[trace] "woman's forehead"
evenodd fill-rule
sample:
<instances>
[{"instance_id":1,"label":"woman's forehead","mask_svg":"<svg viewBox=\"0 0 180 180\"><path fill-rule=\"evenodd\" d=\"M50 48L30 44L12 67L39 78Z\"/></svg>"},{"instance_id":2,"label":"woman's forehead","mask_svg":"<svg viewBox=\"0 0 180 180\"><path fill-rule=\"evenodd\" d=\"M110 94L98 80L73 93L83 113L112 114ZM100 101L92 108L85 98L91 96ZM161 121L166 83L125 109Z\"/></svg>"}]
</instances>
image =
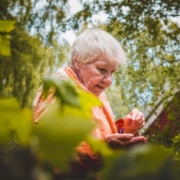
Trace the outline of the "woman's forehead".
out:
<instances>
[{"instance_id":1,"label":"woman's forehead","mask_svg":"<svg viewBox=\"0 0 180 180\"><path fill-rule=\"evenodd\" d=\"M109 68L115 70L118 68L119 62L113 60L109 60L105 58L99 58L101 59L98 58L94 60L90 63L96 65L96 66L100 66L105 68Z\"/></svg>"},{"instance_id":2,"label":"woman's forehead","mask_svg":"<svg viewBox=\"0 0 180 180\"><path fill-rule=\"evenodd\" d=\"M110 60L106 58L102 58L94 60L98 63L96 64L100 64L105 65L115 66L119 64L119 62L114 60Z\"/></svg>"}]
</instances>

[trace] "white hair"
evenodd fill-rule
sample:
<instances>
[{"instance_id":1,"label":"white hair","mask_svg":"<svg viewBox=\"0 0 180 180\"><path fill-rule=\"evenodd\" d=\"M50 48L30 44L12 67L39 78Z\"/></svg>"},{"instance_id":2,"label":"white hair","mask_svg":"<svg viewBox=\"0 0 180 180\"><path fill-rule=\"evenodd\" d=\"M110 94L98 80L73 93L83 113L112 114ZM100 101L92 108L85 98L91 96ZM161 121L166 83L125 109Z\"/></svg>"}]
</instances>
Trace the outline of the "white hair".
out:
<instances>
[{"instance_id":1,"label":"white hair","mask_svg":"<svg viewBox=\"0 0 180 180\"><path fill-rule=\"evenodd\" d=\"M102 57L110 61L116 61L120 64L125 64L127 58L124 51L121 46L119 42L111 35L99 29L95 28L96 29L88 29L78 36L74 42L71 49L70 59L72 64L73 64L73 60L75 59L79 62L84 62L84 63L92 61L99 57Z\"/></svg>"}]
</instances>

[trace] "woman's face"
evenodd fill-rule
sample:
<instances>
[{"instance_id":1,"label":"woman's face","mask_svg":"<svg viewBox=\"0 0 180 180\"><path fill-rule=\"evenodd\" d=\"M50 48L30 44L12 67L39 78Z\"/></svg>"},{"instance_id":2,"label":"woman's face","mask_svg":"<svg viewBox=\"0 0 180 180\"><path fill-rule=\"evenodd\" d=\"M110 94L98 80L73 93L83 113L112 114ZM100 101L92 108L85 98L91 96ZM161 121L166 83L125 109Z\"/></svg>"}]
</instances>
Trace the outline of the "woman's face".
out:
<instances>
[{"instance_id":1,"label":"woman's face","mask_svg":"<svg viewBox=\"0 0 180 180\"><path fill-rule=\"evenodd\" d=\"M80 82L91 92L98 97L100 93L101 93L108 87L111 85L112 81L112 77L114 72L117 71L118 66L118 62L113 61L111 62L107 60L100 58L87 63L82 63L78 62L78 68L77 73L76 73L78 77Z\"/></svg>"}]
</instances>

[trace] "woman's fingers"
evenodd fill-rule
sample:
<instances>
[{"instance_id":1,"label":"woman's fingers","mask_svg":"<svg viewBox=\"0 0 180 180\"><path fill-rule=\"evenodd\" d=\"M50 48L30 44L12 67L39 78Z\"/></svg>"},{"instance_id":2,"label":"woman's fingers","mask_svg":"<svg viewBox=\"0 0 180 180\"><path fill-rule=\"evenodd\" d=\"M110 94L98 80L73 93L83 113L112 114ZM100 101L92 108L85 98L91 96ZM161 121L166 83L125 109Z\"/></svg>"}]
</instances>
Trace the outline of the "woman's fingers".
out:
<instances>
[{"instance_id":1,"label":"woman's fingers","mask_svg":"<svg viewBox=\"0 0 180 180\"><path fill-rule=\"evenodd\" d=\"M132 124L132 119L130 115L126 115L124 119L124 124L125 122L126 126L131 126Z\"/></svg>"},{"instance_id":2,"label":"woman's fingers","mask_svg":"<svg viewBox=\"0 0 180 180\"><path fill-rule=\"evenodd\" d=\"M132 134L114 134L110 135L107 135L105 139L106 139L106 141L110 146L111 147L114 149L120 148L135 144L141 143L145 143L147 142L147 138L146 138L143 136L134 137Z\"/></svg>"},{"instance_id":3,"label":"woman's fingers","mask_svg":"<svg viewBox=\"0 0 180 180\"><path fill-rule=\"evenodd\" d=\"M136 136L138 137L134 137L129 141L127 142L130 144L132 144L141 142L145 142L146 143L148 139L143 136Z\"/></svg>"},{"instance_id":4,"label":"woman's fingers","mask_svg":"<svg viewBox=\"0 0 180 180\"><path fill-rule=\"evenodd\" d=\"M132 126L134 130L136 127L137 130L142 128L145 124L145 119L143 113L141 112L137 109L133 109L130 114L132 118Z\"/></svg>"},{"instance_id":5,"label":"woman's fingers","mask_svg":"<svg viewBox=\"0 0 180 180\"><path fill-rule=\"evenodd\" d=\"M145 124L145 122L144 117L140 120L133 120L132 122L132 126L137 128L138 129L142 128Z\"/></svg>"},{"instance_id":6,"label":"woman's fingers","mask_svg":"<svg viewBox=\"0 0 180 180\"><path fill-rule=\"evenodd\" d=\"M105 139L109 141L122 140L124 141L129 140L133 137L135 136L132 134L125 134L127 133L123 134L115 133L116 134L111 134L107 135Z\"/></svg>"},{"instance_id":7,"label":"woman's fingers","mask_svg":"<svg viewBox=\"0 0 180 180\"><path fill-rule=\"evenodd\" d=\"M133 109L130 113L132 120L140 120L144 118L144 116L142 112L137 109Z\"/></svg>"}]
</instances>

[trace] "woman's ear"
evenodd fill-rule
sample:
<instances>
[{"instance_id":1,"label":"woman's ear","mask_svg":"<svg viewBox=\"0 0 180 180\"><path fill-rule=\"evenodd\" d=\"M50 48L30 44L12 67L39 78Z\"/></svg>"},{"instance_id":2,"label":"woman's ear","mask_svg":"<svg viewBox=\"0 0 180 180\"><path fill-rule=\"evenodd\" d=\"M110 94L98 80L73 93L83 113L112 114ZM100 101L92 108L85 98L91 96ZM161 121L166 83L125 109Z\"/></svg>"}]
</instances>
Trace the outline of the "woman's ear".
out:
<instances>
[{"instance_id":1,"label":"woman's ear","mask_svg":"<svg viewBox=\"0 0 180 180\"><path fill-rule=\"evenodd\" d=\"M74 58L73 60L73 64L75 68L76 69L80 69L80 65L81 63L76 60L78 59Z\"/></svg>"}]
</instances>

